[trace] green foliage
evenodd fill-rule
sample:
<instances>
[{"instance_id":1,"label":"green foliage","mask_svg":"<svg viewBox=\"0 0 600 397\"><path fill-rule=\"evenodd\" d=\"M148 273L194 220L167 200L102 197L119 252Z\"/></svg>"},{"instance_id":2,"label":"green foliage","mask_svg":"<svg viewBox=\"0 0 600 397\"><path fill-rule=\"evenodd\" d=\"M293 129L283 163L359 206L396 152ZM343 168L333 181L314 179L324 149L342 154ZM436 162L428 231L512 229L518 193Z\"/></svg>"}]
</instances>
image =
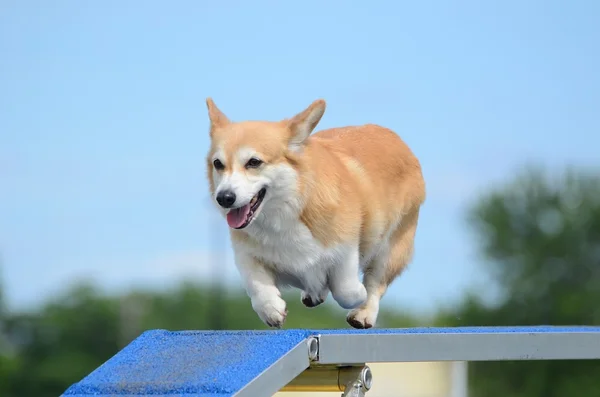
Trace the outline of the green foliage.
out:
<instances>
[{"instance_id":1,"label":"green foliage","mask_svg":"<svg viewBox=\"0 0 600 397\"><path fill-rule=\"evenodd\" d=\"M437 322L449 325L600 325L600 206L600 179L592 174L570 172L553 179L538 170L531 170L516 178L514 182L487 195L469 212L469 220L481 242L484 264L500 288L501 299L499 304L488 308L477 296L468 295L458 309L442 312ZM596 361L546 361L534 362L521 361L513 362L470 363L471 397L558 397L573 395L595 397L600 396L600 364Z\"/></svg>"}]
</instances>

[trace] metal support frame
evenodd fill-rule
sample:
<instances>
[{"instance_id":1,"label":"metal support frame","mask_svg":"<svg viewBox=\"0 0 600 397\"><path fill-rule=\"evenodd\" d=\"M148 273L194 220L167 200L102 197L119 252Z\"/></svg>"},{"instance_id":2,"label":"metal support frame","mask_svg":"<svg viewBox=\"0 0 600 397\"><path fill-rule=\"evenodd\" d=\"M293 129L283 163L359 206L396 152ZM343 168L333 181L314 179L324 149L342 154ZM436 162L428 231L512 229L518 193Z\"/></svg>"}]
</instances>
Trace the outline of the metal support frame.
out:
<instances>
[{"instance_id":1,"label":"metal support frame","mask_svg":"<svg viewBox=\"0 0 600 397\"><path fill-rule=\"evenodd\" d=\"M285 386L279 391L296 391L325 392L340 391L344 392L343 396L347 396L348 390L356 388L367 391L371 388L372 382L372 376L370 368L366 365L354 365L350 366L338 365L312 365L304 371Z\"/></svg>"},{"instance_id":2,"label":"metal support frame","mask_svg":"<svg viewBox=\"0 0 600 397\"><path fill-rule=\"evenodd\" d=\"M351 364L382 362L422 362L445 361L486 361L600 359L600 332L583 330L567 332L550 328L543 332L522 328L522 332L515 332L509 329L498 329L498 332L453 332L445 332L395 333L372 334L360 333L346 333L324 334L320 336L319 363L324 364L346 363Z\"/></svg>"},{"instance_id":3,"label":"metal support frame","mask_svg":"<svg viewBox=\"0 0 600 397\"><path fill-rule=\"evenodd\" d=\"M346 383L344 392L341 397L364 397L366 392L371 388L372 384L372 374L370 369L368 366L364 366L358 375L353 379Z\"/></svg>"},{"instance_id":4,"label":"metal support frame","mask_svg":"<svg viewBox=\"0 0 600 397\"><path fill-rule=\"evenodd\" d=\"M344 365L326 365L314 364L319 358L319 336L313 336L307 339L307 354L310 361L312 362L310 366L286 385L279 391L299 391L322 392L342 391L342 397L364 397L366 392L372 387L372 374L370 369L366 364Z\"/></svg>"}]
</instances>

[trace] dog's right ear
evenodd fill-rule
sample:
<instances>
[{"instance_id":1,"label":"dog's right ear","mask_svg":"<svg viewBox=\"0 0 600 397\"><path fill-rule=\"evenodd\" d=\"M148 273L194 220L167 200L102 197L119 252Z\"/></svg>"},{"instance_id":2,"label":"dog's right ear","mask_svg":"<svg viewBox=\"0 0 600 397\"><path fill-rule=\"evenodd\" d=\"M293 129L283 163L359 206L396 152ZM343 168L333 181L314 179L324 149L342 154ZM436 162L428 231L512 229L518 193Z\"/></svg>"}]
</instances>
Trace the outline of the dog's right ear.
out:
<instances>
[{"instance_id":1,"label":"dog's right ear","mask_svg":"<svg viewBox=\"0 0 600 397\"><path fill-rule=\"evenodd\" d=\"M321 119L325 111L326 103L323 99L320 99L315 101L306 109L289 120L286 121L291 133L289 144L290 149L294 151L298 150L314 129Z\"/></svg>"},{"instance_id":2,"label":"dog's right ear","mask_svg":"<svg viewBox=\"0 0 600 397\"><path fill-rule=\"evenodd\" d=\"M217 128L222 127L230 123L229 119L225 115L215 104L212 98L208 97L206 100L207 110L208 108L208 113L211 125L211 135L213 128Z\"/></svg>"}]
</instances>

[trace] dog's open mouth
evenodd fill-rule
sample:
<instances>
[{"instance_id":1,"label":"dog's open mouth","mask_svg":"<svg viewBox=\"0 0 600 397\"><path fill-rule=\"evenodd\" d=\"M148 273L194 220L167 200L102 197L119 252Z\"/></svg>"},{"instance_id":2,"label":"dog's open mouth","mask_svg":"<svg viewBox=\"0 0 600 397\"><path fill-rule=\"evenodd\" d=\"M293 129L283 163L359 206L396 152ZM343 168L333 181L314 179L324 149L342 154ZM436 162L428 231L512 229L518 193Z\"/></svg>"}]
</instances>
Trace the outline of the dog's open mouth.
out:
<instances>
[{"instance_id":1,"label":"dog's open mouth","mask_svg":"<svg viewBox=\"0 0 600 397\"><path fill-rule=\"evenodd\" d=\"M266 192L266 188L262 188L252 199L249 203L241 207L230 210L227 214L227 221L230 227L236 229L242 229L249 225L253 218L256 211L260 206L265 196Z\"/></svg>"}]
</instances>

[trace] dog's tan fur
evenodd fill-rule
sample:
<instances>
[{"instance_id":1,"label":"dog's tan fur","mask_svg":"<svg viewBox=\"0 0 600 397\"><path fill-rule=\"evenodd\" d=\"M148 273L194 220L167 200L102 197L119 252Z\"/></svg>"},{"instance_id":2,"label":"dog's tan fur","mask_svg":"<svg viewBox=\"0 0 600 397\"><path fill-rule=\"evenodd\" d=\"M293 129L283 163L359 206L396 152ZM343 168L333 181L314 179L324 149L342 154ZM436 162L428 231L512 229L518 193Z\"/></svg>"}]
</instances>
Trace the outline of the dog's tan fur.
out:
<instances>
[{"instance_id":1,"label":"dog's tan fur","mask_svg":"<svg viewBox=\"0 0 600 397\"><path fill-rule=\"evenodd\" d=\"M382 297L390 283L397 277L411 260L420 208L425 199L425 186L419 161L400 137L389 129L374 124L327 129L302 139L297 135L310 134L320 120L325 108L324 100L315 101L308 108L291 119L277 122L260 121L230 122L209 97L207 103L211 125L211 149L207 158L208 176L211 193L215 192L211 154L219 148L226 158L234 159L237 149L250 146L259 154L266 165L287 164L297 173L297 193L301 208L299 219L324 249L348 243L358 243L362 269L365 275L363 281L369 297L349 314L348 322L356 328L369 328L375 320L364 313ZM234 244L260 246L261 241L245 229L237 230L232 229L231 234ZM232 163L224 172L254 173L260 171L244 169L243 164ZM376 273L376 266L384 266L384 274L369 279L370 275ZM300 143L290 146L293 139L298 139ZM388 250L382 256L381 249ZM257 257L258 263L264 263Z\"/></svg>"}]
</instances>

